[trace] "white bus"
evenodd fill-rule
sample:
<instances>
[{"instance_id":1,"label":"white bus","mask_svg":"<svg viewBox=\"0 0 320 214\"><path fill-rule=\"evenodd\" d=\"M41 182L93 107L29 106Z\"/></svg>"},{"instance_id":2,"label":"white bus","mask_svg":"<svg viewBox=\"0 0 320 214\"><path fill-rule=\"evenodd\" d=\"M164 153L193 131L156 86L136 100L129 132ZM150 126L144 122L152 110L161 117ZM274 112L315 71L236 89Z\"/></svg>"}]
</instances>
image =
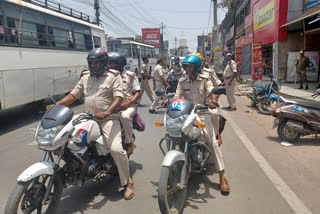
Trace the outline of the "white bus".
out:
<instances>
[{"instance_id":1,"label":"white bus","mask_svg":"<svg viewBox=\"0 0 320 214\"><path fill-rule=\"evenodd\" d=\"M82 70L87 69L86 57L89 51L94 47L106 47L104 30L100 27L90 23L89 16L49 0L0 0L0 109L5 109L24 104L44 99L51 95L55 95L67 93L73 88L80 77Z\"/></svg>"},{"instance_id":2,"label":"white bus","mask_svg":"<svg viewBox=\"0 0 320 214\"><path fill-rule=\"evenodd\" d=\"M156 59L155 50L153 46L142 43L137 42L128 40L120 40L116 39L114 40L108 40L107 43L107 48L108 52L119 52L126 56L128 64L126 69L130 70L134 72L138 75L140 74L142 62L142 57L148 57L149 59L149 64L148 62L149 67L148 69L150 74L152 72L156 64Z\"/></svg>"}]
</instances>

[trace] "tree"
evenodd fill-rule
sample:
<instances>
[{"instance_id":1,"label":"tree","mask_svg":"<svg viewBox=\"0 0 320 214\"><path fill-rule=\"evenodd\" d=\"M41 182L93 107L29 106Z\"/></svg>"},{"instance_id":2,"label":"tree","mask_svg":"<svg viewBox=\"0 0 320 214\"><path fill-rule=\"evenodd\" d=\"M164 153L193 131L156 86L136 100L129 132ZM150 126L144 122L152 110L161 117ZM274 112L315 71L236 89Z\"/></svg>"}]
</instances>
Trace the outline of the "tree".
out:
<instances>
[{"instance_id":1,"label":"tree","mask_svg":"<svg viewBox=\"0 0 320 214\"><path fill-rule=\"evenodd\" d=\"M224 8L228 8L228 11L230 9L235 0L219 0L218 3L218 7Z\"/></svg>"}]
</instances>

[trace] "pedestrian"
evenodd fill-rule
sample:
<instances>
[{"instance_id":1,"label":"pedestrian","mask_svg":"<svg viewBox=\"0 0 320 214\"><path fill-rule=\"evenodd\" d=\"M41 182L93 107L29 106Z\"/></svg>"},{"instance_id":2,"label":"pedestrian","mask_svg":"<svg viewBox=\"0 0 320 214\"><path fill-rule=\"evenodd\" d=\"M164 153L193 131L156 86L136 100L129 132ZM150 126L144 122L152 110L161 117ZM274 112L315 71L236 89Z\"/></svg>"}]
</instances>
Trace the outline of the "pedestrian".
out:
<instances>
[{"instance_id":1,"label":"pedestrian","mask_svg":"<svg viewBox=\"0 0 320 214\"><path fill-rule=\"evenodd\" d=\"M205 98L209 95L213 88L212 82L209 80L207 75L201 74L201 66L202 62L199 56L193 55L188 55L183 61L183 65L184 69L187 73L186 77L180 79L175 95L173 99L183 98L190 101L195 105L199 104L203 104ZM200 118L201 122L207 124L203 130L204 139L210 150L211 155L209 161L209 165L211 161L215 166L219 172L220 180L220 189L222 193L229 193L230 188L225 172L224 162L221 149L220 148L215 137L215 133L214 128L212 123L211 114L209 111L205 111L198 114ZM209 104L212 109L216 108L217 104L217 96L211 95L209 99Z\"/></svg>"},{"instance_id":2,"label":"pedestrian","mask_svg":"<svg viewBox=\"0 0 320 214\"><path fill-rule=\"evenodd\" d=\"M174 64L172 66L173 72L172 72L173 74L176 78L178 80L181 78L184 71L179 57L174 57Z\"/></svg>"},{"instance_id":3,"label":"pedestrian","mask_svg":"<svg viewBox=\"0 0 320 214\"><path fill-rule=\"evenodd\" d=\"M170 86L165 79L163 70L164 62L162 58L158 59L157 64L154 69L153 74L153 90L161 89L165 90L165 86L168 88L170 88ZM149 113L155 113L155 109L161 99L161 98L165 100L166 103L166 99L165 96L156 96L156 97L152 103L151 107L150 105Z\"/></svg>"},{"instance_id":4,"label":"pedestrian","mask_svg":"<svg viewBox=\"0 0 320 214\"><path fill-rule=\"evenodd\" d=\"M148 57L142 57L143 63L141 67L141 75L142 79L141 82L141 86L140 97L138 103L140 103L143 95L146 90L147 95L151 101L152 103L154 100L154 96L150 87L149 83L149 79L153 78L152 77L148 72L148 65L149 61Z\"/></svg>"},{"instance_id":5,"label":"pedestrian","mask_svg":"<svg viewBox=\"0 0 320 214\"><path fill-rule=\"evenodd\" d=\"M110 150L112 156L118 169L121 185L125 187L124 198L128 200L132 198L134 194L133 182L130 177L128 156L126 150L123 149L121 135L121 127L118 113L115 112L120 106L124 96L122 91L123 87L122 79L118 70L112 69L108 69L108 55L105 49L99 48L95 48L89 52L87 59L88 63L89 71L85 72L73 90L61 100L56 103L56 105L70 105L84 94L84 112L89 113L94 113L97 123L99 123L105 142L101 143L96 142L97 151L99 159L105 159ZM50 105L46 107L48 109L54 105Z\"/></svg>"},{"instance_id":6,"label":"pedestrian","mask_svg":"<svg viewBox=\"0 0 320 214\"><path fill-rule=\"evenodd\" d=\"M227 64L223 74L224 79L225 83L226 93L229 106L224 109L231 111L235 111L236 110L236 106L235 91L234 92L235 84L235 80L234 80L237 74L236 62L232 60L232 53L227 53L226 57L227 61Z\"/></svg>"},{"instance_id":7,"label":"pedestrian","mask_svg":"<svg viewBox=\"0 0 320 214\"><path fill-rule=\"evenodd\" d=\"M306 83L305 89L307 90L309 89L308 84L307 76L307 72L309 72L310 68L310 59L306 56L304 56L304 51L302 50L300 50L300 55L297 59L296 66L296 72L299 77L300 81L300 85L299 89L303 89L303 82L307 82Z\"/></svg>"}]
</instances>

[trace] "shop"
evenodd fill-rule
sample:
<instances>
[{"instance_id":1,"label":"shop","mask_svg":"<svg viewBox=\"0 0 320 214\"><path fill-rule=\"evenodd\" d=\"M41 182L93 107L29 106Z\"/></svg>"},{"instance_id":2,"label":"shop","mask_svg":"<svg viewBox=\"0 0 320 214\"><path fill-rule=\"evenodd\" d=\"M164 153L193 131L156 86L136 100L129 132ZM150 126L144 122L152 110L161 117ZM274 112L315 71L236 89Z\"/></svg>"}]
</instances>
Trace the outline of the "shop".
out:
<instances>
[{"instance_id":1,"label":"shop","mask_svg":"<svg viewBox=\"0 0 320 214\"><path fill-rule=\"evenodd\" d=\"M252 33L250 33L243 36L241 37L235 41L236 53L235 60L237 64L237 68L239 76L240 75L247 75L252 73L251 65L252 63L252 38Z\"/></svg>"},{"instance_id":2,"label":"shop","mask_svg":"<svg viewBox=\"0 0 320 214\"><path fill-rule=\"evenodd\" d=\"M282 61L279 57L280 42L287 40L287 33L286 29L279 27L287 22L288 0L251 0L252 27L252 79L255 80L261 79L265 69L270 69L275 77L279 78L279 71L283 65L281 64L286 64L286 61Z\"/></svg>"}]
</instances>

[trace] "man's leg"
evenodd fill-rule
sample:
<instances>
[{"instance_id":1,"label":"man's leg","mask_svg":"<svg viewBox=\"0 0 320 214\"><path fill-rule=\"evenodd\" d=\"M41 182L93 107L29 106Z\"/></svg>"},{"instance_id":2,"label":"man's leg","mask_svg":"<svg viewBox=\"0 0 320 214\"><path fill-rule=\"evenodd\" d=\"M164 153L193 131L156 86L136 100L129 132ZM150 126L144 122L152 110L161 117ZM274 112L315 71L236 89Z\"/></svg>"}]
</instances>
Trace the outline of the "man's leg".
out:
<instances>
[{"instance_id":1,"label":"man's leg","mask_svg":"<svg viewBox=\"0 0 320 214\"><path fill-rule=\"evenodd\" d=\"M216 139L215 138L215 134L212 122L211 121L211 115L209 114L201 114L200 117L201 122L205 123L206 125L204 129L203 130L204 137L207 144L208 145L211 152L211 158L215 164L216 167L219 172L221 189L222 192L229 192L230 188L228 182L226 178L225 171L224 162L221 149L218 144Z\"/></svg>"},{"instance_id":2,"label":"man's leg","mask_svg":"<svg viewBox=\"0 0 320 214\"><path fill-rule=\"evenodd\" d=\"M302 74L303 80L306 84L305 90L306 89L310 89L308 87L308 83L306 71L305 70Z\"/></svg>"},{"instance_id":3,"label":"man's leg","mask_svg":"<svg viewBox=\"0 0 320 214\"><path fill-rule=\"evenodd\" d=\"M231 85L230 88L230 104L231 108L236 108L236 104L235 91L235 80L234 80Z\"/></svg>"},{"instance_id":4,"label":"man's leg","mask_svg":"<svg viewBox=\"0 0 320 214\"><path fill-rule=\"evenodd\" d=\"M137 111L137 110L136 106L130 106L129 108L124 111L121 112L121 116L120 119L123 129L125 137L125 142L126 144L130 144L132 139L133 132L133 128L132 121L133 117Z\"/></svg>"},{"instance_id":5,"label":"man's leg","mask_svg":"<svg viewBox=\"0 0 320 214\"><path fill-rule=\"evenodd\" d=\"M209 110L211 114L211 119L214 129L215 135L216 133L216 138L218 142L219 145L223 144L222 143L222 139L220 134L219 133L219 113L221 113L217 110L219 109L209 109Z\"/></svg>"},{"instance_id":6,"label":"man's leg","mask_svg":"<svg viewBox=\"0 0 320 214\"><path fill-rule=\"evenodd\" d=\"M127 185L128 180L130 176L129 175L129 163L126 151L124 150L122 146L121 131L120 121L118 120L107 120L109 121L102 122L100 126L101 126L102 131L107 144L110 149L111 153L119 172L121 186L123 186Z\"/></svg>"},{"instance_id":7,"label":"man's leg","mask_svg":"<svg viewBox=\"0 0 320 214\"><path fill-rule=\"evenodd\" d=\"M298 71L299 81L300 81L300 85L299 89L303 89L303 75L301 71Z\"/></svg>"},{"instance_id":8,"label":"man's leg","mask_svg":"<svg viewBox=\"0 0 320 214\"><path fill-rule=\"evenodd\" d=\"M151 89L148 81L146 81L145 89L148 96L151 101L152 102L153 102L155 98L154 97L153 93Z\"/></svg>"}]
</instances>

